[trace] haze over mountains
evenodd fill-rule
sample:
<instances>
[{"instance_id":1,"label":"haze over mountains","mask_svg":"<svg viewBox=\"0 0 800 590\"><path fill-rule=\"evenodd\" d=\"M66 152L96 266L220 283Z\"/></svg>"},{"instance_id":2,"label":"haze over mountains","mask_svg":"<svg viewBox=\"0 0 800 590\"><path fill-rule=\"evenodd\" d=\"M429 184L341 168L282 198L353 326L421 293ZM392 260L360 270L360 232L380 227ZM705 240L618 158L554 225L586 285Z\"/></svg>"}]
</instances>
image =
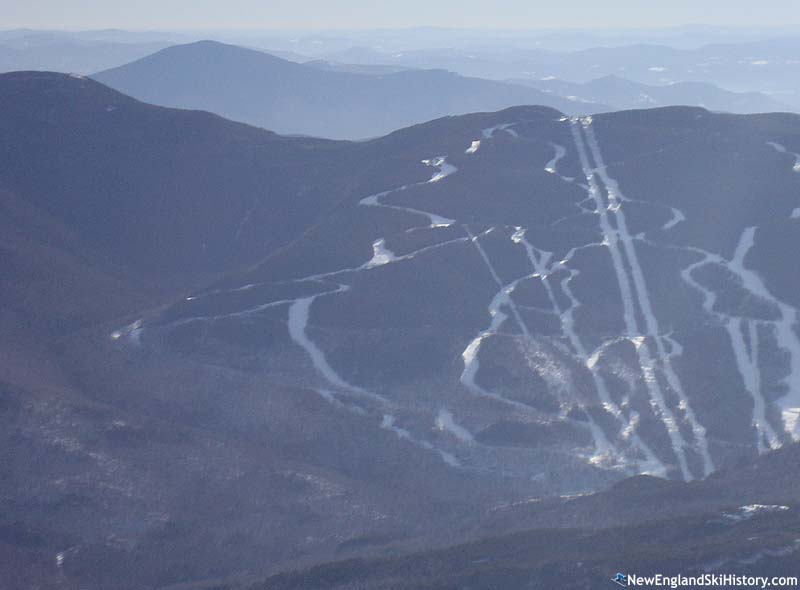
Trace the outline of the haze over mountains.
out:
<instances>
[{"instance_id":1,"label":"haze over mountains","mask_svg":"<svg viewBox=\"0 0 800 590\"><path fill-rule=\"evenodd\" d=\"M646 108L675 105L701 106L710 110L735 113L783 112L792 111L790 107L767 95L757 92L738 93L725 91L711 84L699 82L680 82L657 86L637 83L612 75L580 84L551 79L538 80L532 79L516 79L511 82L533 87L573 101L613 105L615 110Z\"/></svg>"},{"instance_id":2,"label":"haze over mountains","mask_svg":"<svg viewBox=\"0 0 800 590\"><path fill-rule=\"evenodd\" d=\"M94 78L122 92L151 103L184 108L199 108L279 132L354 139L384 134L392 130L448 114L495 110L518 104L539 104L554 107L568 114L681 104L738 113L788 111L789 107L761 93L732 93L703 83L681 83L664 86L647 86L611 76L584 84L574 84L553 80L515 79L513 85L460 77L444 71L406 69L397 66L367 65L348 65L319 61L297 64L262 53L233 46L206 41L166 49L130 64L95 74ZM524 90L524 85L544 92Z\"/></svg>"},{"instance_id":3,"label":"haze over mountains","mask_svg":"<svg viewBox=\"0 0 800 590\"><path fill-rule=\"evenodd\" d=\"M730 91L762 91L797 108L800 103L800 89L796 81L799 64L796 58L800 44L800 37L791 36L734 43L713 44L687 49L644 42L630 45L607 45L566 52L545 50L537 48L491 47L479 51L472 48L429 48L390 53L380 51L373 47L352 47L328 56L332 61L344 56L349 63L364 64L378 63L415 68L442 68L465 75L500 80L525 78L538 79L553 77L570 82L585 82L608 75L620 76L642 84L661 85L675 82L702 81L714 84Z\"/></svg>"},{"instance_id":4,"label":"haze over mountains","mask_svg":"<svg viewBox=\"0 0 800 590\"><path fill-rule=\"evenodd\" d=\"M137 34L111 31L80 34L51 31L14 30L16 31L0 31L0 72L27 70L45 70L86 74L111 67L143 57L175 43L178 36Z\"/></svg>"},{"instance_id":5,"label":"haze over mountains","mask_svg":"<svg viewBox=\"0 0 800 590\"><path fill-rule=\"evenodd\" d=\"M90 74L129 94L160 105L205 109L234 119L285 133L356 139L381 135L402 127L445 115L494 110L517 104L544 104L572 114L669 105L703 106L712 110L747 113L797 110L800 106L791 74L797 49L796 32L791 28L764 30L730 30L711 26L656 30L644 38L640 31L580 31L484 32L438 29L416 29L374 32L352 31L290 34L224 31L208 34L209 38L227 40L241 47L235 58L233 48L195 44L160 55L151 55L164 48L203 37L200 32L54 31L17 30L0 32L0 70L49 70ZM281 63L262 55L260 62L245 47L261 50L294 64ZM210 78L225 79L236 92L222 92Z\"/></svg>"},{"instance_id":6,"label":"haze over mountains","mask_svg":"<svg viewBox=\"0 0 800 590\"><path fill-rule=\"evenodd\" d=\"M440 70L417 71L413 70L374 75L338 71L294 63L264 53L210 41L169 48L127 65L93 75L94 79L146 102L167 106L208 110L230 118L280 132L328 137L357 139L382 135L396 129L446 115L495 110L519 104L544 104L572 112L573 105L569 100L520 86L463 77Z\"/></svg>"},{"instance_id":7,"label":"haze over mountains","mask_svg":"<svg viewBox=\"0 0 800 590\"><path fill-rule=\"evenodd\" d=\"M549 584L580 562L588 565L571 587L593 588L617 559L644 567L734 568L746 562L780 573L795 564L800 347L797 332L798 276L786 253L800 249L800 116L784 114L737 116L681 107L570 118L550 107L530 106L438 119L362 143L285 137L206 113L147 105L87 78L25 71L0 76L3 313L0 335L3 476L0 480L0 587L156 588L195 581L199 587L237 587L230 575L256 580L289 567L303 571L267 579L266 588L379 588L471 580L480 588ZM530 529L522 534L395 560L344 562L307 570L320 560L389 556ZM296 72L296 64L249 52L252 60ZM623 539L612 553L594 550L598 539ZM209 75L209 87L237 88ZM580 523L587 530L553 532Z\"/></svg>"}]
</instances>

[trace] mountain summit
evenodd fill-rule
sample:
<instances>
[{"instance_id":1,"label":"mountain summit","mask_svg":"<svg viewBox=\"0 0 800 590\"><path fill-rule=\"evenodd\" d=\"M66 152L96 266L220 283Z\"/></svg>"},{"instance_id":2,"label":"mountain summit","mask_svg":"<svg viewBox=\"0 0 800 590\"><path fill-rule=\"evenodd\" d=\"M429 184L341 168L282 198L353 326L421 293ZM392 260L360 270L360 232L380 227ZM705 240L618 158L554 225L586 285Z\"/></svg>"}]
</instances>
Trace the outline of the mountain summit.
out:
<instances>
[{"instance_id":1,"label":"mountain summit","mask_svg":"<svg viewBox=\"0 0 800 590\"><path fill-rule=\"evenodd\" d=\"M441 70L412 70L376 75L344 72L291 62L262 52L211 41L202 41L168 48L126 65L95 74L93 78L124 93L150 103L166 106L208 110L229 118L283 133L354 139L378 136L397 129L443 116L480 111L491 111L522 104L551 106L567 112L598 110L600 105L577 105L566 99L533 89L505 83L464 77Z\"/></svg>"}]
</instances>

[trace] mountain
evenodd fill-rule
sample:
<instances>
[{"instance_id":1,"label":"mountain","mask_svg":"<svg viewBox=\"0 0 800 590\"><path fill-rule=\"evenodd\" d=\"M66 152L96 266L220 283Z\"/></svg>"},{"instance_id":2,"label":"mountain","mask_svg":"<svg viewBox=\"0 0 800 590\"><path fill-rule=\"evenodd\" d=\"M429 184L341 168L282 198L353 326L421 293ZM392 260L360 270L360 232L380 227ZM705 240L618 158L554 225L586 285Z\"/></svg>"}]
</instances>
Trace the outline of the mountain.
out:
<instances>
[{"instance_id":1,"label":"mountain","mask_svg":"<svg viewBox=\"0 0 800 590\"><path fill-rule=\"evenodd\" d=\"M340 71L291 62L260 52L210 41L204 41L169 48L130 64L95 74L93 78L115 89L144 101L165 106L202 109L278 132L337 138L361 138L381 135L396 129L442 116L493 110L520 104L541 104L576 113L576 105L565 99L548 95L534 89L502 83L462 77L445 71L402 71L380 75ZM584 110L597 110L598 105L579 105Z\"/></svg>"},{"instance_id":2,"label":"mountain","mask_svg":"<svg viewBox=\"0 0 800 590\"><path fill-rule=\"evenodd\" d=\"M711 84L700 82L678 82L660 86L640 84L614 75L610 75L581 84L552 79L537 80L527 79L516 79L509 82L533 87L571 100L612 105L615 110L658 107L675 105L698 106L714 111L735 113L784 112L792 109L769 96L758 92L740 93L726 91Z\"/></svg>"},{"instance_id":3,"label":"mountain","mask_svg":"<svg viewBox=\"0 0 800 590\"><path fill-rule=\"evenodd\" d=\"M735 116L685 106L571 118L548 107L528 106L433 120L370 141L352 142L284 137L205 113L145 105L87 78L25 71L0 77L1 225L0 436L0 588L131 589L254 583L310 588L285 571L323 572L317 586L379 587L398 573L410 588L433 568L455 587L477 568L492 582L547 584L580 561L591 580L623 554L645 567L674 566L664 548L679 538L676 555L729 560L792 556L796 525L800 345L797 328L799 278L786 254L800 248L800 117L787 114Z\"/></svg>"},{"instance_id":4,"label":"mountain","mask_svg":"<svg viewBox=\"0 0 800 590\"><path fill-rule=\"evenodd\" d=\"M0 412L4 468L0 486L0 588L59 587L72 583L91 588L131 588L218 576L239 570L270 571L274 563L351 554L371 545L436 534L449 522L473 520L462 503L450 505L449 498L469 496L471 506L490 496L496 484L473 477L467 492L463 475L359 414L331 415L327 402L312 389L285 382L279 374L265 380L247 368L194 360L169 346L161 353L143 346L131 356L127 344L138 340L145 316L177 313L169 305L231 273L240 273L313 234L324 218L348 215L355 195L375 192L384 182L400 183L410 176L425 177L429 168L417 160L414 146L393 140L353 143L285 137L202 113L146 105L83 77L37 72L0 75L0 124L4 165L0 174L2 301ZM276 294L313 292L278 284ZM501 494L519 497L520 487L512 484ZM413 475L401 468L409 459L418 465ZM414 491L433 485L424 499ZM268 343L256 331L252 343Z\"/></svg>"},{"instance_id":5,"label":"mountain","mask_svg":"<svg viewBox=\"0 0 800 590\"><path fill-rule=\"evenodd\" d=\"M203 346L215 363L254 354L266 345L282 350L279 368L268 360L263 371L319 391L335 408L368 416L402 438L473 474L501 472L507 478L525 480L542 494L591 489L633 472L689 480L796 439L800 391L791 376L800 360L800 344L794 331L797 278L778 263L798 238L797 119L789 115L737 117L690 108L622 112L573 121L545 108L521 108L494 114L440 120L399 132L364 147L392 144L417 147L416 157L431 168L396 184L380 183L374 192L351 195L350 208L248 272L228 277L143 323L144 336L162 351L171 342L182 350ZM260 337L237 335L243 317Z\"/></svg>"},{"instance_id":6,"label":"mountain","mask_svg":"<svg viewBox=\"0 0 800 590\"><path fill-rule=\"evenodd\" d=\"M339 161L354 151L344 144L314 139L288 139L206 113L153 108L85 78L47 73L24 72L1 75L0 102L5 113L3 130L7 139L0 147L0 155L4 160L3 183L38 207L64 220L120 263L147 272L208 274L253 262L309 227L342 197L337 183L353 181L344 171L337 181L324 166L340 166L345 170L360 163ZM71 138L70 149L65 149L64 137ZM52 110L51 120L42 114Z\"/></svg>"},{"instance_id":7,"label":"mountain","mask_svg":"<svg viewBox=\"0 0 800 590\"><path fill-rule=\"evenodd\" d=\"M519 47L511 46L422 48L389 53L359 47L345 52L332 52L324 58L333 61L345 61L362 65L377 64L414 68L442 68L464 75L496 80L540 80L553 78L578 83L587 82L610 75L618 76L643 84L661 86L674 83L697 80L734 92L761 92L797 110L800 106L800 87L796 84L798 64L796 58L800 40L795 35L776 38L712 44L689 48L680 48L647 42L613 44L609 43L573 51L550 51L537 47Z\"/></svg>"}]
</instances>

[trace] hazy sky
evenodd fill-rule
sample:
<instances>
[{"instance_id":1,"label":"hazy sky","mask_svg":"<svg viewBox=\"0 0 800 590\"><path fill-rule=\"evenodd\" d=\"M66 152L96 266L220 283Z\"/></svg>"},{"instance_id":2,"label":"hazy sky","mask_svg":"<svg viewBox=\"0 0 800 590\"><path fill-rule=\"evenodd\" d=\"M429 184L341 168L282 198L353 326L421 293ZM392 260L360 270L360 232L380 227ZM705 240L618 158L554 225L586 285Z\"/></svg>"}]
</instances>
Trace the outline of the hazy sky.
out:
<instances>
[{"instance_id":1,"label":"hazy sky","mask_svg":"<svg viewBox=\"0 0 800 590\"><path fill-rule=\"evenodd\" d=\"M0 28L24 27L83 28L111 27L135 29L214 28L302 29L337 28L401 27L426 25L461 27L513 28L651 26L697 23L735 25L800 24L798 0L639 0L285 0L0 0Z\"/></svg>"}]
</instances>

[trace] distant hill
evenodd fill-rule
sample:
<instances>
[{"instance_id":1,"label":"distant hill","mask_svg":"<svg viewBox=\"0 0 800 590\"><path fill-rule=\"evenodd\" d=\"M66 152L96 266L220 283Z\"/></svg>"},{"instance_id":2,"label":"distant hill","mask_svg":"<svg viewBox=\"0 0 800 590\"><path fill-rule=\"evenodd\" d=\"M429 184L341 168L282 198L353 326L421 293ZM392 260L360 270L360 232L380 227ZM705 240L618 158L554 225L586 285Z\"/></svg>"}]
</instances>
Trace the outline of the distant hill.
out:
<instances>
[{"instance_id":1,"label":"distant hill","mask_svg":"<svg viewBox=\"0 0 800 590\"><path fill-rule=\"evenodd\" d=\"M710 110L737 113L778 112L792 110L790 106L784 104L763 93L755 92L732 92L704 82L679 82L666 85L649 85L636 82L614 75L610 75L584 83L568 82L556 79L513 79L508 82L530 86L551 94L572 100L608 104L619 110L639 108L649 108L674 105L699 106Z\"/></svg>"},{"instance_id":2,"label":"distant hill","mask_svg":"<svg viewBox=\"0 0 800 590\"><path fill-rule=\"evenodd\" d=\"M396 129L444 116L480 111L492 111L516 105L545 105L570 113L604 110L602 105L577 105L571 101L530 88L499 82L464 77L441 70L403 71L381 75L337 71L312 65L298 64L261 52L211 41L203 41L168 48L129 64L95 74L93 78L124 93L144 101L165 106L208 110L229 118L265 128L281 133L356 139L382 135Z\"/></svg>"}]
</instances>

